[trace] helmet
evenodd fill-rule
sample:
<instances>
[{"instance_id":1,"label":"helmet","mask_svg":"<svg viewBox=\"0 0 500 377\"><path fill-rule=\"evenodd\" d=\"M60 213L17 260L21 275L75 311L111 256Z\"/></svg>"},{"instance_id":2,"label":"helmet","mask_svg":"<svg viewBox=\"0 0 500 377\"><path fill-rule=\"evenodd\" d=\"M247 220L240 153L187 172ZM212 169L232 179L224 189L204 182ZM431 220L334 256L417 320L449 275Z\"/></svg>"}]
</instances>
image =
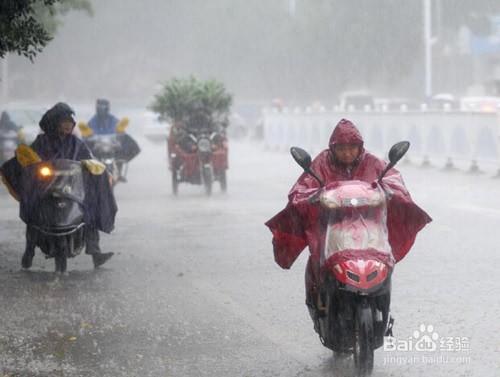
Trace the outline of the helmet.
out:
<instances>
[{"instance_id":1,"label":"helmet","mask_svg":"<svg viewBox=\"0 0 500 377\"><path fill-rule=\"evenodd\" d=\"M101 116L109 114L110 108L110 104L109 100L101 98L102 99L97 99L96 104L96 111L97 115Z\"/></svg>"}]
</instances>

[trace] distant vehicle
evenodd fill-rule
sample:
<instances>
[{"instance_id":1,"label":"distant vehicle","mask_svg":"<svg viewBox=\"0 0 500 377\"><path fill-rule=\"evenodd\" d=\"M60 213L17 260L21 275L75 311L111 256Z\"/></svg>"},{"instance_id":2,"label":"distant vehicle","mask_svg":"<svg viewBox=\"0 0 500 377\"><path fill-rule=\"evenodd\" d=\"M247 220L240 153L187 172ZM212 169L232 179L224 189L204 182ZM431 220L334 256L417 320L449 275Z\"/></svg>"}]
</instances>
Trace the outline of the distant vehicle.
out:
<instances>
[{"instance_id":1,"label":"distant vehicle","mask_svg":"<svg viewBox=\"0 0 500 377\"><path fill-rule=\"evenodd\" d=\"M373 110L375 107L374 97L369 92L363 91L353 91L351 92L344 92L340 97L340 101L339 105L342 110L364 110L368 108Z\"/></svg>"},{"instance_id":2,"label":"distant vehicle","mask_svg":"<svg viewBox=\"0 0 500 377\"><path fill-rule=\"evenodd\" d=\"M447 93L441 93L435 95L431 97L427 104L430 109L437 110L455 109L456 110L460 108L460 101L451 94Z\"/></svg>"},{"instance_id":3,"label":"distant vehicle","mask_svg":"<svg viewBox=\"0 0 500 377\"><path fill-rule=\"evenodd\" d=\"M486 96L478 96L474 97L462 97L460 100L460 109L463 111L480 112L495 113L500 111L500 97Z\"/></svg>"},{"instance_id":4,"label":"distant vehicle","mask_svg":"<svg viewBox=\"0 0 500 377\"><path fill-rule=\"evenodd\" d=\"M227 137L234 139L241 139L247 136L248 132L248 125L245 119L238 113L232 112L229 116L229 127L227 127L226 131Z\"/></svg>"},{"instance_id":5,"label":"distant vehicle","mask_svg":"<svg viewBox=\"0 0 500 377\"><path fill-rule=\"evenodd\" d=\"M420 110L421 102L414 99L408 98L401 98L397 97L395 98L375 98L374 101L375 105L375 109L379 111L403 111L407 110L411 111Z\"/></svg>"},{"instance_id":6,"label":"distant vehicle","mask_svg":"<svg viewBox=\"0 0 500 377\"><path fill-rule=\"evenodd\" d=\"M38 134L42 132L38 124L43 115L45 111L43 107L25 106L17 105L15 106L7 106L4 108L0 109L1 111L5 111L9 116L12 121L18 126L23 127L23 134L25 139L25 143L29 145L33 142Z\"/></svg>"},{"instance_id":7,"label":"distant vehicle","mask_svg":"<svg viewBox=\"0 0 500 377\"><path fill-rule=\"evenodd\" d=\"M228 168L228 145L227 140L224 134L207 127L203 127L199 129L187 129L180 130L178 136L170 135L167 146L168 150L169 166L172 175L172 190L174 195L178 195L178 187L180 183L185 182L204 186L206 195L209 196L212 194L212 186L214 181L219 181L222 193L227 190L227 183L226 172Z\"/></svg>"},{"instance_id":8,"label":"distant vehicle","mask_svg":"<svg viewBox=\"0 0 500 377\"><path fill-rule=\"evenodd\" d=\"M146 138L151 141L156 142L165 142L169 134L170 124L164 121L160 121L157 114L150 111L147 111L141 114L141 121L145 123L143 123L143 133Z\"/></svg>"}]
</instances>

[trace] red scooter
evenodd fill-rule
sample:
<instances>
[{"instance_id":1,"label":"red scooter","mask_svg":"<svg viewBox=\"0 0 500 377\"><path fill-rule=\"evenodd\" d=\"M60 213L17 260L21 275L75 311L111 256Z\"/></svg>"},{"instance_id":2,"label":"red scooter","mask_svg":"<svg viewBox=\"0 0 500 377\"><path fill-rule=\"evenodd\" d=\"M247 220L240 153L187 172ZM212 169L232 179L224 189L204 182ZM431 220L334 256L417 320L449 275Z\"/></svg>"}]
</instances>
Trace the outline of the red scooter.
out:
<instances>
[{"instance_id":1,"label":"red scooter","mask_svg":"<svg viewBox=\"0 0 500 377\"><path fill-rule=\"evenodd\" d=\"M335 360L343 359L342 355L353 354L355 368L357 376L367 376L372 373L374 361L374 350L383 345L384 335L390 335L393 321L389 314L391 287L391 275L395 264L388 239L387 218L387 203L388 193L383 189L382 178L403 156L409 148L409 142L401 142L394 145L389 152L390 162L375 184L356 180L336 182L325 185L310 168L311 164L311 156L305 151L296 147L291 147L291 154L296 161L305 171L319 181L321 187L311 201L311 205L320 205L321 240L319 271L309 264L306 273L306 279L319 281L307 303L317 332L323 345L334 351Z\"/></svg>"}]
</instances>

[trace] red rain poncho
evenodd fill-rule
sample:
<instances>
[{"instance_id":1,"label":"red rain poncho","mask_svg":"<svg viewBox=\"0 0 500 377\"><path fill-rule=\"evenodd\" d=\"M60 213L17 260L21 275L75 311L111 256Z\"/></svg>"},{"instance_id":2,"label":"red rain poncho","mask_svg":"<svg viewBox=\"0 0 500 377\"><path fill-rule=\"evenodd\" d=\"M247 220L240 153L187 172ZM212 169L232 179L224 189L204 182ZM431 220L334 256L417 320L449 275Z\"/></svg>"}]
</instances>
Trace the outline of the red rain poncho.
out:
<instances>
[{"instance_id":1,"label":"red rain poncho","mask_svg":"<svg viewBox=\"0 0 500 377\"><path fill-rule=\"evenodd\" d=\"M322 242L318 219L319 214L318 205L313 205L307 200L318 191L319 183L311 176L303 173L288 194L289 201L285 209L266 222L273 235L274 256L276 262L284 269L289 269L303 249L308 245L311 253L310 262L315 264L319 263L319 255ZM376 181L386 165L384 161L365 151L363 147L363 139L359 132L352 122L342 119L337 125L329 141L330 149L324 150L313 160L311 168L325 184L337 181L352 180L358 180L370 183ZM385 176L382 183L385 189L393 193L388 204L387 225L389 233L389 241L395 261L400 261L407 254L414 242L417 234L431 219L427 214L413 202L409 193L406 188L399 172L395 169L391 169ZM350 170L334 159L332 151L335 144L357 144L361 146L361 153Z\"/></svg>"}]
</instances>

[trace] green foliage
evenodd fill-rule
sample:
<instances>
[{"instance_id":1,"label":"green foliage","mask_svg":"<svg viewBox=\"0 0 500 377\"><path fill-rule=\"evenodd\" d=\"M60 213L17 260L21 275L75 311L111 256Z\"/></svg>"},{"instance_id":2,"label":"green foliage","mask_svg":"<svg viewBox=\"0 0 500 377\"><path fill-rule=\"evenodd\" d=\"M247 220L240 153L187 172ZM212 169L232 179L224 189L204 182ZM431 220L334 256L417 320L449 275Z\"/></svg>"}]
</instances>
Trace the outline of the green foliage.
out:
<instances>
[{"instance_id":1,"label":"green foliage","mask_svg":"<svg viewBox=\"0 0 500 377\"><path fill-rule=\"evenodd\" d=\"M28 58L33 61L34 57L42 50L53 37L53 35L59 23L57 17L58 14L63 14L67 12L71 9L84 10L91 14L92 10L89 0L0 0L0 58L4 57L7 52L15 52Z\"/></svg>"},{"instance_id":2,"label":"green foliage","mask_svg":"<svg viewBox=\"0 0 500 377\"><path fill-rule=\"evenodd\" d=\"M196 128L202 126L213 127L217 125L227 126L227 120L232 102L232 96L227 93L223 84L215 80L202 81L192 77L182 79L178 78L172 79L163 85L162 91L155 96L154 102L150 106L151 110L159 114L160 119L165 120L169 120L175 123L180 123L190 128Z\"/></svg>"}]
</instances>

